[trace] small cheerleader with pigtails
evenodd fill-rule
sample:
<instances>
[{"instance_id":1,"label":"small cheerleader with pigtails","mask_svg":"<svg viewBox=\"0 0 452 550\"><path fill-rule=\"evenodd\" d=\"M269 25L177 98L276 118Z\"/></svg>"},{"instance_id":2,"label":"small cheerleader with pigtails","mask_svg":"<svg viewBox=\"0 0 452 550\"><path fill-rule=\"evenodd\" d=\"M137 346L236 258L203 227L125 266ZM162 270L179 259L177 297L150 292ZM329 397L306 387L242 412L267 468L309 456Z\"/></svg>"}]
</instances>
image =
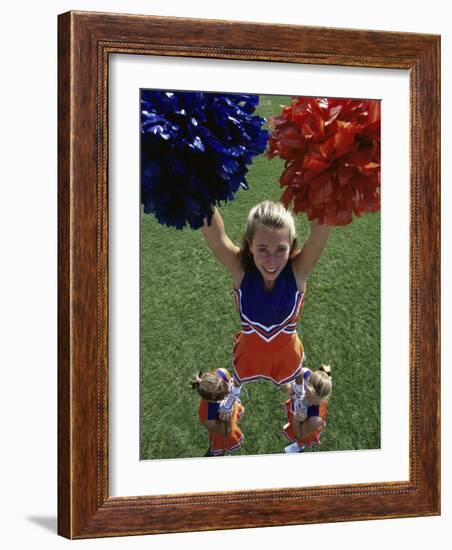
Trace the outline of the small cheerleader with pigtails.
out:
<instances>
[{"instance_id":1,"label":"small cheerleader with pigtails","mask_svg":"<svg viewBox=\"0 0 452 550\"><path fill-rule=\"evenodd\" d=\"M325 426L327 403L332 391L331 369L329 365L321 365L318 370L303 369L303 385L301 403L296 407L297 398L292 384L286 386L289 396L284 405L284 409L287 422L283 429L284 436L292 443L285 448L285 453L298 453L314 444L319 444L321 433Z\"/></svg>"},{"instance_id":2,"label":"small cheerleader with pigtails","mask_svg":"<svg viewBox=\"0 0 452 550\"><path fill-rule=\"evenodd\" d=\"M229 418L225 420L220 419L219 410L221 401L228 395L230 390L231 378L229 372L225 369L221 368L214 371L203 374L200 372L191 382L192 388L197 390L201 398L198 413L200 421L207 430L209 434L210 444L205 456L222 456L237 451L240 447L243 440L243 434L238 426L238 422L244 414L244 408L239 401L235 401L233 409Z\"/></svg>"}]
</instances>

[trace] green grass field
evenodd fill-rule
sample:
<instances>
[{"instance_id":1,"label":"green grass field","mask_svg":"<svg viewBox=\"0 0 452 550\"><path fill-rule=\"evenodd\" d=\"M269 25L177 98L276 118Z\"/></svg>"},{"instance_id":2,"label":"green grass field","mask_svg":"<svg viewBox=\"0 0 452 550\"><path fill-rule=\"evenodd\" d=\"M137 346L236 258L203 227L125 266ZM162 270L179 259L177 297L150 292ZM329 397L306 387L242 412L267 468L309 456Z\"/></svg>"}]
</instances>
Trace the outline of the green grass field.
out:
<instances>
[{"instance_id":1,"label":"green grass field","mask_svg":"<svg viewBox=\"0 0 452 550\"><path fill-rule=\"evenodd\" d=\"M205 371L220 367L230 368L233 335L240 327L234 303L230 276L214 259L203 240L200 231L171 229L159 225L152 216L143 214L141 220L141 378L140 382L141 438L140 459L202 457L208 446L208 437L197 416L199 397L190 386L190 378L200 370ZM327 423L319 451L380 448L380 214L371 214L354 220L350 226L333 228L329 242L318 265L310 275L306 300L298 331L307 355L306 367L317 368L321 362L331 364L333 371L333 393L329 403ZM281 453L287 443L281 432L285 420L283 412L284 392L267 381L243 385L241 400L247 410L240 424L246 438L238 455ZM240 242L247 213L253 205L267 198L278 201L280 194L278 179L284 165L279 159L269 160L262 156L254 161L248 176L250 190L238 192L236 200L221 209L228 234L234 242ZM289 97L261 96L259 114L265 117L281 112L280 105L289 102ZM309 233L305 216L296 217L299 245Z\"/></svg>"}]
</instances>

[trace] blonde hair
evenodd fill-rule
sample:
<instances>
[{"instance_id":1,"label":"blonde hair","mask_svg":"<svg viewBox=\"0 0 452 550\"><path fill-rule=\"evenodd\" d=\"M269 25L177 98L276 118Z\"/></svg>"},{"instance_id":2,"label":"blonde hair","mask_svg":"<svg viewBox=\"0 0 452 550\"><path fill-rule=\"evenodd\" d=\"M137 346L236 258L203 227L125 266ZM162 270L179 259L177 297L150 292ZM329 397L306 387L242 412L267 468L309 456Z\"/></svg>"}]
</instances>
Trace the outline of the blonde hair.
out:
<instances>
[{"instance_id":1,"label":"blonde hair","mask_svg":"<svg viewBox=\"0 0 452 550\"><path fill-rule=\"evenodd\" d=\"M311 387L312 389L320 399L327 402L331 394L332 388L331 368L330 365L324 365L322 364L318 370L313 372L308 381L308 387Z\"/></svg>"},{"instance_id":2,"label":"blonde hair","mask_svg":"<svg viewBox=\"0 0 452 550\"><path fill-rule=\"evenodd\" d=\"M229 391L229 382L223 377L213 372L209 372L202 374L201 371L191 381L192 388L197 390L202 399L210 401L220 401L228 395ZM224 369L217 369L226 373L229 378L229 373Z\"/></svg>"},{"instance_id":3,"label":"blonde hair","mask_svg":"<svg viewBox=\"0 0 452 550\"><path fill-rule=\"evenodd\" d=\"M249 212L245 227L245 232L240 249L240 259L244 270L249 271L255 267L254 260L250 250L250 245L254 238L256 231L259 226L264 226L269 228L280 229L287 228L289 231L289 243L292 253L296 244L296 232L294 219L291 213L286 209L282 203L270 201L266 200L254 206Z\"/></svg>"}]
</instances>

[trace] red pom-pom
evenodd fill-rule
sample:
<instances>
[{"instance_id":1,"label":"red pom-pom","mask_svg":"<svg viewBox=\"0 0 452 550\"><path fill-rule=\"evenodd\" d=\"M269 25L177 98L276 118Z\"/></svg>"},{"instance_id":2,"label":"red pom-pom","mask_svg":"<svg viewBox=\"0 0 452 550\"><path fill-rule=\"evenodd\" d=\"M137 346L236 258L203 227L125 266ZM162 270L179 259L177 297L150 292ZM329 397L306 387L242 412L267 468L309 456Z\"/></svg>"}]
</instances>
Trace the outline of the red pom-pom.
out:
<instances>
[{"instance_id":1,"label":"red pom-pom","mask_svg":"<svg viewBox=\"0 0 452 550\"><path fill-rule=\"evenodd\" d=\"M354 214L360 216L367 212L377 212L380 208L380 102L375 100L363 100L293 97L289 107L284 107L280 116L269 119L271 130L267 154L270 159L278 156L287 162L279 180L284 189L281 200L287 208L292 204L294 213L305 212L310 220L317 219L321 224L334 225L345 225L351 223Z\"/></svg>"}]
</instances>

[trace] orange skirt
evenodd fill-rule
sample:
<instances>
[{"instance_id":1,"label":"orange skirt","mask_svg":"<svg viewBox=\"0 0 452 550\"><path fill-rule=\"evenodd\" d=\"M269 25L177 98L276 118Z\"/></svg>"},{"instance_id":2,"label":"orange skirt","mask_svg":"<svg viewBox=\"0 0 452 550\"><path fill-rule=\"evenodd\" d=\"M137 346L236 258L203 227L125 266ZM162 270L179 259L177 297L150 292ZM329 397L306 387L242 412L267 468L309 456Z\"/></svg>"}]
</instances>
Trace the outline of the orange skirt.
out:
<instances>
[{"instance_id":1,"label":"orange skirt","mask_svg":"<svg viewBox=\"0 0 452 550\"><path fill-rule=\"evenodd\" d=\"M238 332L234 337L234 344L232 358L233 377L238 384L261 380L268 380L279 386L291 382L301 373L304 359L304 351L303 346L297 334L289 334L283 333L270 342L266 342L255 333L249 334Z\"/></svg>"},{"instance_id":2,"label":"orange skirt","mask_svg":"<svg viewBox=\"0 0 452 550\"><path fill-rule=\"evenodd\" d=\"M301 439L296 438L293 426L293 414L291 408L291 399L288 399L284 404L284 408L287 422L283 428L283 435L291 442L297 441L298 445L304 445L305 447L309 447L313 444L320 444L320 438L323 428L318 430L306 437ZM326 421L327 406L325 400L320 402L319 415Z\"/></svg>"},{"instance_id":3,"label":"orange skirt","mask_svg":"<svg viewBox=\"0 0 452 550\"><path fill-rule=\"evenodd\" d=\"M213 455L222 455L226 452L230 453L239 449L244 438L243 434L238 425L239 420L242 418L245 409L239 401L234 404L234 409L231 418L231 430L229 436L224 436L217 434L209 433L210 449ZM199 410L199 416L201 423L208 419L208 415L207 410L208 406L208 402L204 400L201 400Z\"/></svg>"}]
</instances>

